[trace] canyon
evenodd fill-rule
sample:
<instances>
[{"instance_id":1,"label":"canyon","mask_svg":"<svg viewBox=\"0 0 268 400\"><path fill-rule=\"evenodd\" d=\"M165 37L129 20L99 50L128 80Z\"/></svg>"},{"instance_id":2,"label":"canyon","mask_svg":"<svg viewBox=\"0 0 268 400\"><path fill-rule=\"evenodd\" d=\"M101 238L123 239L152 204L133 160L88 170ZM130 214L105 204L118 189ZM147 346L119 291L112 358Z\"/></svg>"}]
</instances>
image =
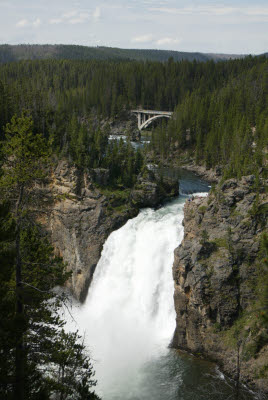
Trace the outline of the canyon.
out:
<instances>
[{"instance_id":1,"label":"canyon","mask_svg":"<svg viewBox=\"0 0 268 400\"><path fill-rule=\"evenodd\" d=\"M176 315L176 327L171 346L216 362L227 375L241 381L256 390L263 392L267 391L266 367L267 363L268 347L262 344L265 340L265 330L256 331L256 293L260 272L260 250L262 233L267 229L267 197L264 188L267 182L260 182L260 193L256 196L256 178L252 175L244 177L240 180L231 179L221 184L214 185L207 198L196 196L187 200L184 207L184 236L181 244L175 250L173 273L175 287L174 300ZM73 273L68 285L74 298L84 303L97 265L100 259L105 242L111 233L119 229L130 219L137 216L141 208L146 207L156 208L169 198L177 196L179 187L176 180L166 177L164 187L160 188L159 180L152 171L148 171L146 176L140 176L134 188L126 192L110 191L103 187L108 174L106 170L97 169L89 174L86 170L81 174L77 168L69 165L67 161L61 161L54 170L50 188L54 198L53 208L46 223L56 253L61 256ZM244 312L249 312L249 317L242 323L240 340L234 338L234 326ZM217 182L217 174L201 170L200 175ZM188 165L189 170L194 168ZM238 354L240 359L238 366Z\"/></svg>"},{"instance_id":2,"label":"canyon","mask_svg":"<svg viewBox=\"0 0 268 400\"><path fill-rule=\"evenodd\" d=\"M67 284L75 298L82 302L84 302L96 266L99 260L104 243L110 233L119 228L131 218L137 215L141 207L157 207L167 199L178 194L178 182L167 179L161 183L152 171L147 171L146 175L138 177L137 182L133 189L123 191L104 188L108 171L103 169L96 169L91 172L85 171L81 173L75 166L70 166L67 161L61 161L54 167L48 190L52 193L53 201L48 211L48 217L44 223L51 237L56 254L62 256L68 267L72 272L72 277Z\"/></svg>"},{"instance_id":3,"label":"canyon","mask_svg":"<svg viewBox=\"0 0 268 400\"><path fill-rule=\"evenodd\" d=\"M265 374L267 367L268 347L266 343L266 330L260 322L263 306L256 301L265 287L261 255L261 237L267 229L267 195L264 189L268 182L261 181L258 195L256 189L256 177L252 175L236 179L229 179L212 190L207 198L196 197L193 201L186 202L184 209L184 237L180 246L176 248L173 269L175 288L174 298L177 320L173 346L216 361L227 374L261 391L267 391L267 378Z\"/></svg>"}]
</instances>

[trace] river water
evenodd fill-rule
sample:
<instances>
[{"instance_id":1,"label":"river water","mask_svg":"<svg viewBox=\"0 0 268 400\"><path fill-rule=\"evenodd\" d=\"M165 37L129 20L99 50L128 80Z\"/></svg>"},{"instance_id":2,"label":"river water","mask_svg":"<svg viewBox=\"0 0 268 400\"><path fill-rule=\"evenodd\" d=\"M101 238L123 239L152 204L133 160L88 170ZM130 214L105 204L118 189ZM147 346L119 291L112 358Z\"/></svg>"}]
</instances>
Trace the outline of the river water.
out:
<instances>
[{"instance_id":1,"label":"river water","mask_svg":"<svg viewBox=\"0 0 268 400\"><path fill-rule=\"evenodd\" d=\"M217 400L234 399L234 385L221 374L213 364L203 361L169 348L175 327L175 313L173 299L173 288L172 269L174 249L178 246L183 237L183 207L189 193L198 192L205 196L209 186L190 173L180 173L180 196L158 210L148 209L142 210L137 217L130 220L121 228L110 235L106 242L84 305L74 307L73 312L76 323L74 327L80 331L89 347L98 382L96 392L105 400ZM245 394L240 398L251 398L249 394Z\"/></svg>"}]
</instances>

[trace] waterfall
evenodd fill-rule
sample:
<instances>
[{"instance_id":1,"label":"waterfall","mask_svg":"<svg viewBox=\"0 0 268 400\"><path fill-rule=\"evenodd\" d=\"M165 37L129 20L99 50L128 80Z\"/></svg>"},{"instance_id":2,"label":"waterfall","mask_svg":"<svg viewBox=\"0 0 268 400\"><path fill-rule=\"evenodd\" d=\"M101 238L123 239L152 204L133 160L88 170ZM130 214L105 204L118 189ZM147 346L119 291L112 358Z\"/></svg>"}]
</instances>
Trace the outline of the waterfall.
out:
<instances>
[{"instance_id":1,"label":"waterfall","mask_svg":"<svg viewBox=\"0 0 268 400\"><path fill-rule=\"evenodd\" d=\"M149 399L146 395L140 396L148 378L148 372L154 363L169 352L168 346L171 340L175 327L175 313L173 300L174 284L172 276L172 267L174 255L174 250L179 244L183 236L183 208L186 197L182 196L159 210L146 209L142 210L137 217L129 221L121 228L110 235L105 244L85 304L75 311L75 316L80 332L85 334L86 343L88 343L96 372L96 377L98 381L97 392L104 400Z\"/></svg>"},{"instance_id":2,"label":"waterfall","mask_svg":"<svg viewBox=\"0 0 268 400\"><path fill-rule=\"evenodd\" d=\"M175 313L173 300L174 284L172 274L174 251L183 238L183 206L188 197L183 193L191 193L200 190L207 192L208 187L194 176L187 174L180 179L180 190L181 196L158 210L146 209L142 210L137 217L130 220L121 228L110 235L106 242L84 305L75 304L72 313L75 321L66 315L68 329L78 329L85 339L96 373L97 384L96 393L104 400L219 400L234 399L234 384L225 377L224 381L215 366L203 360L199 360L186 354L179 354L168 347L175 329ZM243 399L254 399L249 392L243 391ZM203 196L208 193L194 193Z\"/></svg>"}]
</instances>

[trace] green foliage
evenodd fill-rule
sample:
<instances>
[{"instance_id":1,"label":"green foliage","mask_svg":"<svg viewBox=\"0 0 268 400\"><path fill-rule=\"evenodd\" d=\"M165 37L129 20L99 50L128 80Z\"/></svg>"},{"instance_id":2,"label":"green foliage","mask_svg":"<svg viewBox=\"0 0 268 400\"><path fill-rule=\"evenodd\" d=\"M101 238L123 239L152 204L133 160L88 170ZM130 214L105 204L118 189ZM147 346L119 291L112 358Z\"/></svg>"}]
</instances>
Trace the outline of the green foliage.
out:
<instances>
[{"instance_id":1,"label":"green foliage","mask_svg":"<svg viewBox=\"0 0 268 400\"><path fill-rule=\"evenodd\" d=\"M206 206L201 206L198 208L199 212L201 212L203 214L206 212L207 208Z\"/></svg>"},{"instance_id":2,"label":"green foliage","mask_svg":"<svg viewBox=\"0 0 268 400\"><path fill-rule=\"evenodd\" d=\"M40 226L29 226L21 231L21 249L23 261L23 269L22 273L24 286L23 293L24 314L19 321L14 308L16 300L14 268L15 259L14 230L15 226L14 221L9 220L10 215L6 214L7 206L3 205L0 207L1 215L0 250L1 270L0 274L1 284L1 301L0 314L1 318L0 337L0 375L2 384L0 390L1 398L14 398L12 394L14 385L15 363L16 330L22 329L24 338L25 371L24 376L24 399L49 399L53 395L57 399L67 399L71 396L80 399L98 399L91 391L96 383L93 377L93 370L82 341L77 333L67 333L63 331L64 322L58 314L63 305L67 300L63 294L58 294L53 290L57 286L62 286L70 276L70 272L66 272L66 267L60 258L55 256L47 238L42 236Z\"/></svg>"},{"instance_id":3,"label":"green foliage","mask_svg":"<svg viewBox=\"0 0 268 400\"><path fill-rule=\"evenodd\" d=\"M218 322L216 322L213 326L213 331L214 333L218 333L221 331L221 327L222 328L220 323Z\"/></svg>"},{"instance_id":4,"label":"green foliage","mask_svg":"<svg viewBox=\"0 0 268 400\"><path fill-rule=\"evenodd\" d=\"M103 168L109 170L108 186L115 187L122 185L127 188L132 187L135 183L138 175L141 171L144 165L144 156L140 149L134 150L129 140L125 144L122 139L109 141L110 127L107 125L102 128L98 127L94 127L90 120L86 122L79 122L78 116L74 114L69 121L67 127L67 141L65 146L62 151L62 156L68 156L76 165L80 169L84 168L88 169Z\"/></svg>"},{"instance_id":5,"label":"green foliage","mask_svg":"<svg viewBox=\"0 0 268 400\"><path fill-rule=\"evenodd\" d=\"M224 180L233 177L239 177L254 173L258 175L260 169L265 163L268 141L268 107L267 66L268 62L266 58L250 58L240 61L216 64L213 68L213 80L209 76L207 86L202 86L203 79L213 66L209 63L205 64L196 88L192 88L178 103L175 109L174 120L170 121L166 128L158 128L153 131L153 139L149 147L154 152L159 155L168 154L180 155L186 151L193 155L197 164L205 164L207 168L213 168L219 165L223 167ZM265 170L262 170L261 174L265 174Z\"/></svg>"},{"instance_id":6,"label":"green foliage","mask_svg":"<svg viewBox=\"0 0 268 400\"><path fill-rule=\"evenodd\" d=\"M49 59L93 60L91 59L100 60L137 60L144 61L149 60L162 62L167 61L171 64L175 62L183 59L191 61L195 60L204 61L211 59L222 59L222 56L219 57L215 54L193 53L168 50L136 49L124 49L100 46L96 47L91 47L75 45L10 45L4 44L6 45L0 45L0 62L6 62L24 60Z\"/></svg>"},{"instance_id":7,"label":"green foliage","mask_svg":"<svg viewBox=\"0 0 268 400\"><path fill-rule=\"evenodd\" d=\"M144 158L142 153L139 149L135 152L130 142L124 143L122 139L120 139L119 142L115 140L110 142L107 147L101 166L109 169L110 175L109 181L110 185L120 187L120 185L124 187L128 188L132 187L135 183L138 175L142 170L144 166Z\"/></svg>"},{"instance_id":8,"label":"green foliage","mask_svg":"<svg viewBox=\"0 0 268 400\"><path fill-rule=\"evenodd\" d=\"M258 296L259 300L260 313L260 317L263 323L268 331L268 234L264 233L262 236L260 252L261 261L259 267L259 275L258 284L256 288L256 292Z\"/></svg>"},{"instance_id":9,"label":"green foliage","mask_svg":"<svg viewBox=\"0 0 268 400\"><path fill-rule=\"evenodd\" d=\"M152 156L164 160L174 153L193 155L197 163L205 163L208 168L222 165L225 178L244 175L257 171L263 164L268 135L267 96L267 86L266 73L268 60L264 57L249 57L242 59L216 63L210 61L205 63L184 61L178 62L170 59L167 63L127 61L75 61L61 60L25 61L0 65L0 93L4 100L0 115L0 129L15 113L20 114L23 108L28 109L33 117L33 132L39 132L53 144L51 149L59 155L68 157L80 167L88 167L92 168L109 166L107 155L118 151L108 144L108 129L98 127L95 121L106 117L123 116L124 112L139 105L144 107L175 111L174 119L166 120L153 131L149 150ZM125 167L121 172L128 176L119 177L129 186L134 179L131 175L131 161L126 174ZM123 165L117 166L111 166L114 183L120 175L118 171Z\"/></svg>"},{"instance_id":10,"label":"green foliage","mask_svg":"<svg viewBox=\"0 0 268 400\"><path fill-rule=\"evenodd\" d=\"M4 156L1 173L0 212L0 260L1 264L0 277L1 282L0 327L0 397L4 399L28 400L35 399L98 399L91 389L96 383L93 378L93 370L81 339L77 333L70 334L63 331L64 321L59 317L59 312L66 300L64 294L57 294L54 287L63 286L70 275L61 259L54 254L54 250L36 222L36 210L39 218L42 211L43 194L38 186L45 178L46 165L49 156L45 139L40 135L33 133L33 120L24 113L19 117L14 116L5 129L6 136L2 144Z\"/></svg>"},{"instance_id":11,"label":"green foliage","mask_svg":"<svg viewBox=\"0 0 268 400\"><path fill-rule=\"evenodd\" d=\"M43 196L39 186L45 179L51 153L67 158L80 169L107 169L109 174L108 187L102 188L110 202L110 210L122 211L139 174L148 175L143 153L139 150L134 151L129 141L109 141L109 127L98 122L113 117L125 118L124 112L140 105L147 108L175 111L174 118L159 125L153 131L148 150L152 159L160 160L164 164L174 153L180 160L194 157L196 163L205 164L208 169L223 165L224 179L255 173L255 190L259 193L258 173L265 175L263 165L267 155L268 121L267 58L253 57L225 62L174 62L173 58L166 62L119 61L123 53L114 49L97 49L99 56L104 59L116 56L117 61L93 61L92 49L58 46L56 56L65 60L23 61L0 65L0 186L1 190L0 223L0 296L0 358L1 398L31 399L92 399L97 398L91 390L95 383L90 362L84 351L84 346L77 333L67 334L58 312L65 298L53 290L55 286L64 284L69 275L61 259L55 256L47 238L36 223L36 214L41 217ZM267 341L268 308L267 235L262 240L262 252L256 283L256 304L236 321L227 334L236 347L243 345L245 358L254 356ZM208 234L204 229L199 240L204 248L203 258L209 256L216 246L227 248L233 258L232 232L228 231L227 237L210 242ZM248 218L264 221L267 206L260 204L258 194ZM41 50L28 46L25 51L30 59L36 50L39 58L46 58L55 48L45 47ZM159 52L132 52L134 58L163 57ZM207 268L208 284L208 300L211 293L211 276L214 270ZM224 195L211 189L218 201L224 203ZM4 48L4 62L10 59L9 46ZM233 267L233 274L239 286L238 267ZM81 54L90 60L86 61L77 60ZM255 342L246 343L250 333ZM24 392L14 391L16 387L22 388ZM23 57L18 47L18 58ZM204 207L200 207L201 214L206 211ZM76 61L67 61L68 56Z\"/></svg>"},{"instance_id":12,"label":"green foliage","mask_svg":"<svg viewBox=\"0 0 268 400\"><path fill-rule=\"evenodd\" d=\"M76 332L72 333L67 333L62 329L57 332L56 341L54 335L54 344L50 354L45 359L46 368L44 377L45 383L51 391L49 392L57 398L68 399L75 398L81 400L97 400L98 398L90 389L96 385L96 381L93 378L92 366L87 355L85 355L85 348L83 344L79 339L81 339Z\"/></svg>"},{"instance_id":13,"label":"green foliage","mask_svg":"<svg viewBox=\"0 0 268 400\"><path fill-rule=\"evenodd\" d=\"M200 244L204 245L205 244L209 241L209 236L207 231L205 230L204 229L201 233L200 242Z\"/></svg>"},{"instance_id":14,"label":"green foliage","mask_svg":"<svg viewBox=\"0 0 268 400\"><path fill-rule=\"evenodd\" d=\"M105 187L107 188L99 188L102 193L107 197L108 201L108 208L107 206L108 211L112 213L115 212L119 213L124 211L127 210L127 205L129 201L130 197L130 190L128 189L119 189L109 188Z\"/></svg>"},{"instance_id":15,"label":"green foliage","mask_svg":"<svg viewBox=\"0 0 268 400\"><path fill-rule=\"evenodd\" d=\"M223 247L227 249L229 248L227 241L227 238L216 238L212 241L216 244L217 247Z\"/></svg>"},{"instance_id":16,"label":"green foliage","mask_svg":"<svg viewBox=\"0 0 268 400\"><path fill-rule=\"evenodd\" d=\"M264 233L261 240L260 259L257 265L257 278L254 283L255 295L256 299L247 310L246 309L235 322L231 328L225 332L225 339L228 345L230 345L235 348L239 345L239 347L242 346L242 355L245 360L247 360L258 355L259 351L268 344L268 263L267 259L268 253L268 237L266 233Z\"/></svg>"},{"instance_id":17,"label":"green foliage","mask_svg":"<svg viewBox=\"0 0 268 400\"><path fill-rule=\"evenodd\" d=\"M243 315L238 318L230 329L225 332L225 340L228 345L234 348L237 348L238 341L239 342L245 341L248 335L248 331L245 328L247 321L247 315Z\"/></svg>"},{"instance_id":18,"label":"green foliage","mask_svg":"<svg viewBox=\"0 0 268 400\"><path fill-rule=\"evenodd\" d=\"M10 123L7 124L5 130L5 139L2 143L2 153L4 157L3 175L1 176L0 187L9 190L15 186L27 186L31 185L33 181L44 177L44 172L40 166L48 161L48 148L42 135L33 133L33 122L31 117L29 117L25 112L19 117L13 116Z\"/></svg>"},{"instance_id":19,"label":"green foliage","mask_svg":"<svg viewBox=\"0 0 268 400\"><path fill-rule=\"evenodd\" d=\"M257 193L256 197L250 210L249 211L249 215L254 219L261 223L262 226L265 227L267 217L268 213L268 204L266 203L261 204L260 201L259 197L259 193Z\"/></svg>"}]
</instances>

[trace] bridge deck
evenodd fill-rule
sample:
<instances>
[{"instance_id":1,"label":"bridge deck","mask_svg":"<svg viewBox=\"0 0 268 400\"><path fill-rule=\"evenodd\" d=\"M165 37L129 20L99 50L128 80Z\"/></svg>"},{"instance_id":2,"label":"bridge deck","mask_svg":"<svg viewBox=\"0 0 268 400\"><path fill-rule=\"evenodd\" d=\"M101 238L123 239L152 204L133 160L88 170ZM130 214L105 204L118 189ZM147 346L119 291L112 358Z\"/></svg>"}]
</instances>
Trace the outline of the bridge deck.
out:
<instances>
[{"instance_id":1,"label":"bridge deck","mask_svg":"<svg viewBox=\"0 0 268 400\"><path fill-rule=\"evenodd\" d=\"M135 113L139 113L155 115L167 115L172 116L173 112L164 111L148 110L138 109L136 110L131 110L131 112Z\"/></svg>"}]
</instances>

